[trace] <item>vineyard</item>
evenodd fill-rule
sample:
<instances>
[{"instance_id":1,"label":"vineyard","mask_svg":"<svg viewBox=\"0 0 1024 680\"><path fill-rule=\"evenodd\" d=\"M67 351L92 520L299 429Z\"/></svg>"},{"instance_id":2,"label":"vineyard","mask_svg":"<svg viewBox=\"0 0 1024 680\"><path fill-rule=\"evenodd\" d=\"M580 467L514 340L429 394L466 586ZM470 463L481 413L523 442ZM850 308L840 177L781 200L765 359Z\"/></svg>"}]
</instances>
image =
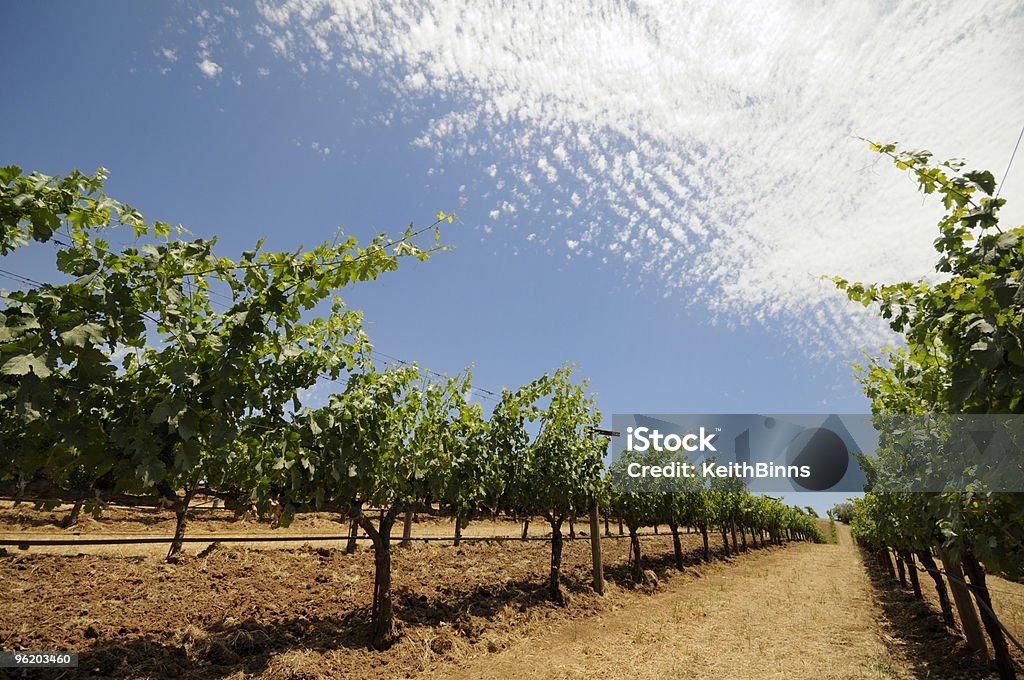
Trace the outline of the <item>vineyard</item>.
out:
<instances>
[{"instance_id":1,"label":"vineyard","mask_svg":"<svg viewBox=\"0 0 1024 680\"><path fill-rule=\"evenodd\" d=\"M939 223L937 271L949 275L938 285L904 283L866 286L835 279L852 300L876 305L895 331L904 337L907 345L856 368L877 420L883 424L891 414L1020 414L1024 392L1024 307L1024 226L1003 232L996 213L1006 200L998 197L995 179L988 171L965 172L959 160L933 164L929 153L900 151L893 144L871 147L914 175L922 192L938 195L947 211ZM979 655L989 654L978 623L979 615L1001 678L1016 678L1015 663L1008 649L1007 630L993 610L985 573L1001 574L1018 581L1024 573L1024 494L990 487L983 466L994 467L993 460L966 470L962 479L951 478L942 492L906 492L909 480L924 479L945 460L957 457L955 438L921 436L936 426L926 419L922 427L882 428L877 456L862 461L870 477L866 497L854 501L852 532L860 544L875 555L886 572L894 573L889 551L895 555L901 583L909 577L915 596L921 597L917 561L934 582L946 626L955 625L947 581L968 643ZM1018 448L1011 454L1009 478L1024 464ZM1021 651L1020 643L1010 635L1009 640Z\"/></svg>"},{"instance_id":2,"label":"vineyard","mask_svg":"<svg viewBox=\"0 0 1024 680\"><path fill-rule=\"evenodd\" d=\"M85 671L103 677L219 677L233 673L301 677L280 665L303 649L324 656L328 677L424 672L448 653L497 653L547 620L573 621L654 595L666 583L771 561L777 577L788 559L831 559L840 570L858 562L852 544L838 551L847 530L802 508L746 491L741 479L692 480L687 488L659 493L610 483L617 469L633 459L625 452L611 460L596 399L571 363L500 393L488 412L474 395L473 375L439 376L414 364L382 365L357 313L347 308L340 293L395 271L407 257L425 261L444 249L443 231L456 217L441 211L429 225L361 244L342 233L314 248L271 253L259 243L232 259L216 252L216 242L143 216L103 193L105 172L51 177L9 166L0 170L0 254L15 258L22 247L52 248L62 283L21 279L22 289L4 293L0 320L0 479L7 500L0 514L0 573L11 613L0 625L3 649L77 649ZM876 415L895 413L1019 413L1024 403L1024 338L1019 300L1024 296L1024 229L999 231L994 179L888 145L876 145L947 207L936 243L944 282L866 286L835 279L853 300L878 307L907 344L858 368ZM958 624L972 655L992 658L1001 678L1013 678L1021 658L1014 633L999 616L987 583L997 577L1013 588L1024 574L1024 494L990 491L978 482L949 492L906 493L893 484L920 473L885 437L876 456L864 459L871 486L853 503L850 532L869 567L898 578L923 600L918 566L934 583L944 635L956 640ZM337 388L323 403L302 403L311 387L326 383Z\"/></svg>"},{"instance_id":3,"label":"vineyard","mask_svg":"<svg viewBox=\"0 0 1024 680\"><path fill-rule=\"evenodd\" d=\"M347 310L337 291L396 269L402 257L425 259L442 248L440 226L455 219L442 211L428 228L410 228L395 240L381 234L365 247L343 236L309 251L266 253L258 245L235 261L213 253L214 241L174 239L169 224L147 224L138 212L103 195L103 173L52 178L4 168L0 252L6 255L32 241L54 244L58 269L72 279L68 284L38 284L6 296L0 365L3 382L2 472L20 501L28 489L41 508L71 501L66 525L74 526L82 510L100 516L108 500L149 498L175 512L175 526L166 561L180 561L192 503L200 492L241 513L250 509L287 527L301 511L331 511L348 520L353 538L360 531L370 538L374 554L370 644L380 650L397 639L392 586L393 532L400 517L407 531L416 510L449 516L456 540L475 515L522 517L525 536L530 518L543 518L551 532L547 596L562 604L563 526L599 507L609 508L629 529L633 580L644 581L639 529L659 522L670 525L676 566L684 565L679 526L699 526L704 560L711 560L709 533L720 531L725 553L790 540L823 540L816 524L800 510L730 487L656 496L614 493L602 472L606 439L594 433L601 420L585 382L575 382L569 365L503 394L488 419L469 395L470 373L438 381L413 365L377 370L358 314ZM345 386L321 408L302 407L299 394L324 378ZM130 230L136 244L117 252L106 239L117 228ZM602 590L600 543L594 542L594 588ZM308 319L307 315L329 300L331 313ZM435 242L421 247L416 240L430 232Z\"/></svg>"},{"instance_id":4,"label":"vineyard","mask_svg":"<svg viewBox=\"0 0 1024 680\"><path fill-rule=\"evenodd\" d=\"M628 529L611 520L607 536L602 522L606 586L603 597L593 591L590 540L583 520L573 541L567 534L563 562L564 605L554 604L547 591L548 531L531 523L527 541L521 541L521 521L481 518L470 525L466 535L509 538L501 541L466 540L454 547L451 519L418 514L410 532L421 540L394 550L395 616L400 638L384 653L370 649L373 553L366 540L350 555L338 539L284 544L258 543L260 537L339 534L349 524L333 513L302 513L289 528L273 528L273 518L239 517L200 498L188 532L201 542L186 545L179 563L161 564L167 544L12 548L0 562L0 575L12 598L2 635L19 648L78 648L82 673L105 677L163 677L168 672L193 677L387 677L429 676L504 677L520 668L532 676L544 675L542 663L565 666L559 677L574 677L596 662L597 677L664 677L682 657L694 667L694 677L759 677L777 666L779 677L810 675L827 665L837 677L895 677L876 669L899 666L873 631L877 623L862 602L881 593L897 612L909 608L911 592L855 585L860 568L845 525L838 524L839 545L804 543L753 548L726 554L720 535L712 541L712 561L705 561L699 528L680 529L684 571L677 570L671 531L664 525L638 532L644 553L644 583L633 582ZM71 510L68 505L48 511L4 503L0 532L4 539L171 536L174 514L158 508L109 506L100 517L83 516L75 529L58 529ZM924 625L916 613L912 625L928 633L920 663L943 677L992 677L941 625L934 602L920 606L938 625ZM994 579L995 605L1014 631L1024 630L1024 587ZM756 634L771 640L770 628L785 642L748 658L737 654L737 642ZM214 536L247 536L253 543L210 543ZM945 664L934 657L935 645L946 645ZM732 642L705 649L701 642L713 638ZM631 673L629 663L639 669L658 658L647 673ZM560 658L558 650L571 643L572 653Z\"/></svg>"},{"instance_id":5,"label":"vineyard","mask_svg":"<svg viewBox=\"0 0 1024 680\"><path fill-rule=\"evenodd\" d=\"M568 596L561 606L552 602L545 578L550 549L548 532L530 531L530 541L522 541L520 522L483 519L473 525L475 535L510 537L511 541L465 541L454 547L449 519L418 516L412 534L435 539L394 550L396 618L403 637L393 646L396 656L365 652L371 631L373 550L362 546L349 555L338 540L313 543L300 549L260 551L228 544L199 543L180 563L155 567L144 546L112 546L74 557L86 548L51 548L37 555L37 548L5 560L4 575L15 593L30 582L33 600L24 606L52 608L59 616L44 625L24 625L12 631L19 646L40 647L95 640L96 650L83 665L102 675L153 673L156 665L173 664L198 673L215 674L220 666L243 667L253 672L269 662L270 653L291 649L300 639L305 647L326 652L333 646L361 656L359 663L332 661L353 678L383 664L413 665L444 659L455 651L465 654L499 650L537 626L593 614L633 592L642 597L677 572L671 534L664 525L657 536L649 529L639 537L645 547L644 582L634 583L628 556L630 540L612 523L605 544L606 599L593 592L589 536L566 537L563 562L563 584ZM197 537L222 534L326 533L345 524L324 512L298 518L291 528L272 530L269 521L233 520L230 511L195 519ZM92 535L126 536L161 515L156 509L111 509L107 517L83 518L80 528ZM711 562L704 562L701 534L695 529L680 532L684 568L690 573L729 566L723 543L714 544ZM29 525L30 519L60 521L63 513L9 509L2 531L39 532L45 527ZM81 589L59 582L60 560L71 560L75 572L89 577ZM101 605L110 599L131 601L131 617ZM189 622L193 639L177 639L168 631L184 631ZM151 660L140 659L141 648L146 645ZM27 611L12 621L27 621ZM165 511L164 528L173 523ZM743 557L757 553L750 545Z\"/></svg>"}]
</instances>

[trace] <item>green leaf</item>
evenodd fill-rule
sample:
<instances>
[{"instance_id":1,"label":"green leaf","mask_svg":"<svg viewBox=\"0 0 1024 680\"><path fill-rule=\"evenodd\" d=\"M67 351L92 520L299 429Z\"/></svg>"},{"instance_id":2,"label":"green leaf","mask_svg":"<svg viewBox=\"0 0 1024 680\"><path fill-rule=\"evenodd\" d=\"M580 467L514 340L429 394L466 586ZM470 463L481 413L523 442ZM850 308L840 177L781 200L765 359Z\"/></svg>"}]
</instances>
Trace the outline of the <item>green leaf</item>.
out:
<instances>
[{"instance_id":1,"label":"green leaf","mask_svg":"<svg viewBox=\"0 0 1024 680\"><path fill-rule=\"evenodd\" d=\"M159 403L154 409L149 419L149 423L158 424L167 423L176 418L185 409L185 404L181 401L172 397L168 397Z\"/></svg>"},{"instance_id":2,"label":"green leaf","mask_svg":"<svg viewBox=\"0 0 1024 680\"><path fill-rule=\"evenodd\" d=\"M0 180L5 184L9 184L22 174L22 169L14 164L0 168Z\"/></svg>"},{"instance_id":3,"label":"green leaf","mask_svg":"<svg viewBox=\"0 0 1024 680\"><path fill-rule=\"evenodd\" d=\"M99 324L91 322L74 327L70 330L60 334L61 341L66 346L80 348L97 344L103 341L105 328Z\"/></svg>"},{"instance_id":4,"label":"green leaf","mask_svg":"<svg viewBox=\"0 0 1024 680\"><path fill-rule=\"evenodd\" d=\"M136 477L147 487L152 487L161 481L165 474L166 468L160 460L155 458L151 458L140 464L136 469Z\"/></svg>"},{"instance_id":5,"label":"green leaf","mask_svg":"<svg viewBox=\"0 0 1024 680\"><path fill-rule=\"evenodd\" d=\"M983 171L965 172L963 176L974 183L983 191L990 196L994 193L996 186L995 180L990 171Z\"/></svg>"},{"instance_id":6,"label":"green leaf","mask_svg":"<svg viewBox=\"0 0 1024 680\"><path fill-rule=\"evenodd\" d=\"M179 435L183 441L187 442L191 440L195 432L199 429L200 423L199 417L192 409L187 409L177 418L177 430Z\"/></svg>"},{"instance_id":7,"label":"green leaf","mask_svg":"<svg viewBox=\"0 0 1024 680\"><path fill-rule=\"evenodd\" d=\"M49 376L51 372L42 358L31 354L16 355L6 361L0 369L0 374L21 376L31 373L35 374L38 378L44 378Z\"/></svg>"}]
</instances>

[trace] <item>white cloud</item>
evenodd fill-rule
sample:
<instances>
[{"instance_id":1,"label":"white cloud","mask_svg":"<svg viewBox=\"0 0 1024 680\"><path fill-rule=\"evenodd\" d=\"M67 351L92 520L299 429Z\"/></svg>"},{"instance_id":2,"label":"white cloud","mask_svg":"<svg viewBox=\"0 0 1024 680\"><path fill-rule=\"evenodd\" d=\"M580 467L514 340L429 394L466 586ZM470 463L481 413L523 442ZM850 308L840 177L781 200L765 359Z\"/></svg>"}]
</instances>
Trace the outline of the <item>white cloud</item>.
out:
<instances>
[{"instance_id":1,"label":"white cloud","mask_svg":"<svg viewBox=\"0 0 1024 680\"><path fill-rule=\"evenodd\" d=\"M418 72L413 74L412 74L406 78L406 85L413 90L420 90L427 87L427 80L423 73Z\"/></svg>"},{"instance_id":2,"label":"white cloud","mask_svg":"<svg viewBox=\"0 0 1024 680\"><path fill-rule=\"evenodd\" d=\"M209 79L213 79L219 76L223 70L221 66L208 58L204 58L201 62L197 62L197 66L202 74Z\"/></svg>"},{"instance_id":3,"label":"white cloud","mask_svg":"<svg viewBox=\"0 0 1024 680\"><path fill-rule=\"evenodd\" d=\"M176 50L164 47L159 50L159 54L165 58L168 62L173 63L178 60L178 55Z\"/></svg>"},{"instance_id":4,"label":"white cloud","mask_svg":"<svg viewBox=\"0 0 1024 680\"><path fill-rule=\"evenodd\" d=\"M400 109L430 97L432 120L418 139L442 158L468 155L485 138L488 147L479 154L507 214L519 212L552 221L571 252L579 246L626 261L646 280L704 306L725 323L766 323L820 348L881 342L880 323L855 310L818 277L832 272L868 282L930 275L937 206L916 194L913 182L872 156L854 133L933 149L939 157L955 155L1001 175L1019 128L1024 98L1024 15L1012 0L984 0L966 5L924 5L906 0L880 4L856 1L823 7L792 0L747 4L624 3L617 6L557 2L524 10L515 5L464 0L379 4L344 0L291 0L258 5L264 22L259 31L277 54L296 63L372 75L397 96ZM1024 171L1012 174L1002 195L1019 201L1003 218L1015 225L1024 215ZM574 205L572 218L561 208Z\"/></svg>"},{"instance_id":5,"label":"white cloud","mask_svg":"<svg viewBox=\"0 0 1024 680\"><path fill-rule=\"evenodd\" d=\"M265 77L269 76L270 72L269 68L264 67L260 67L258 68L257 69L257 75L260 77Z\"/></svg>"}]
</instances>

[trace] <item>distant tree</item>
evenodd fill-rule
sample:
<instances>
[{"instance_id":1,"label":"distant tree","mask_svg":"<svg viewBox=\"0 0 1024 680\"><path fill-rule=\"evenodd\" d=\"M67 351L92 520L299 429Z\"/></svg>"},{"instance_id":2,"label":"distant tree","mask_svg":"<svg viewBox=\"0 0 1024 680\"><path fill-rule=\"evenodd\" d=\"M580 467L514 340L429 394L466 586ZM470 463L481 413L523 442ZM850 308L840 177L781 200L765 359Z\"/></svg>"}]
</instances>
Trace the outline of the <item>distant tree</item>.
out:
<instances>
[{"instance_id":1,"label":"distant tree","mask_svg":"<svg viewBox=\"0 0 1024 680\"><path fill-rule=\"evenodd\" d=\"M845 524L850 524L853 518L854 506L852 502L848 501L834 505L830 512L832 517Z\"/></svg>"}]
</instances>

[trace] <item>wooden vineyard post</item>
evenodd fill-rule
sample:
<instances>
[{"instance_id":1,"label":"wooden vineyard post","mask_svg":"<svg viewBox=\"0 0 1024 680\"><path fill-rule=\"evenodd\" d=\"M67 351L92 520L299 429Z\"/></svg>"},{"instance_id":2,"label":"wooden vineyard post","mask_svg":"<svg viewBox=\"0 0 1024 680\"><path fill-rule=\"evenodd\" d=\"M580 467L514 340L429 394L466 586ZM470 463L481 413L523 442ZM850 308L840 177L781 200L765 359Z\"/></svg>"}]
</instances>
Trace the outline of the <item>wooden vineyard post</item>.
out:
<instances>
[{"instance_id":1,"label":"wooden vineyard post","mask_svg":"<svg viewBox=\"0 0 1024 680\"><path fill-rule=\"evenodd\" d=\"M953 562L949 557L946 551L940 547L938 551L958 612L964 634L970 648L980 654L986 662L989 658L988 650L982 633L979 619L970 594L965 586L964 575L959 562Z\"/></svg>"},{"instance_id":2,"label":"wooden vineyard post","mask_svg":"<svg viewBox=\"0 0 1024 680\"><path fill-rule=\"evenodd\" d=\"M594 591L599 595L604 595L604 564L601 558L601 519L598 515L602 512L596 496L590 506L590 554L594 561ZM587 428L592 438L598 434L608 437L616 437L622 433L611 430L604 430L589 424ZM618 533L623 534L623 519L621 515L618 519ZM608 520L605 516L604 529L608 529Z\"/></svg>"},{"instance_id":3,"label":"wooden vineyard post","mask_svg":"<svg viewBox=\"0 0 1024 680\"><path fill-rule=\"evenodd\" d=\"M595 494L590 509L590 535L592 551L593 588L600 595L604 594L603 565L599 521L599 500ZM590 436L600 435L608 437L614 437L621 436L619 432L591 426L587 426ZM620 515L620 535L622 532L622 521ZM607 516L606 518L606 531L607 529Z\"/></svg>"},{"instance_id":4,"label":"wooden vineyard post","mask_svg":"<svg viewBox=\"0 0 1024 680\"><path fill-rule=\"evenodd\" d=\"M592 551L593 569L593 585L594 589L598 594L603 595L604 591L603 565L602 558L601 540L599 524L599 505L596 498L592 504L590 511L590 535Z\"/></svg>"}]
</instances>

